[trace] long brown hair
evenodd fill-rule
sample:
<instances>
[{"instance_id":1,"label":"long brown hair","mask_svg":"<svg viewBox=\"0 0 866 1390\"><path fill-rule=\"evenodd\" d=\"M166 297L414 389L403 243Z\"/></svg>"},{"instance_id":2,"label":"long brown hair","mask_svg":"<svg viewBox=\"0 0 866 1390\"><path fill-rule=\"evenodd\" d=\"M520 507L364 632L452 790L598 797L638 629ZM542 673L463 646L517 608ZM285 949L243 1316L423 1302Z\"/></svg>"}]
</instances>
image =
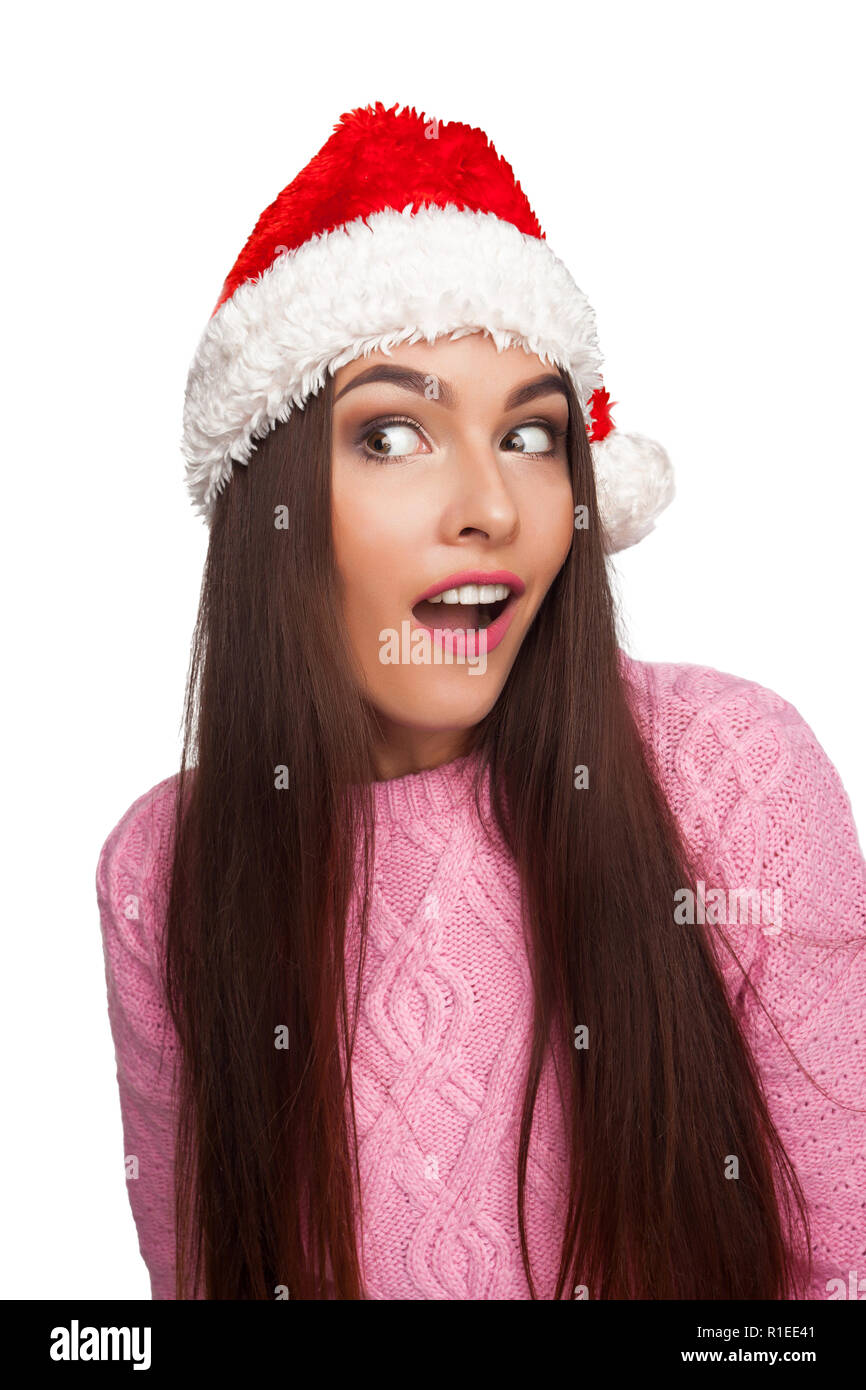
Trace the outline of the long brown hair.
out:
<instances>
[{"instance_id":1,"label":"long brown hair","mask_svg":"<svg viewBox=\"0 0 866 1390\"><path fill-rule=\"evenodd\" d=\"M373 849L374 713L362 696L342 624L330 522L332 379L257 445L250 469L240 466L218 499L211 528L188 682L165 946L165 989L180 1045L176 1163L176 1296L231 1299L366 1298L355 1234L361 1195L350 1065L357 1010L349 1010L344 964L346 914L354 886L361 886L361 941L365 940ZM806 1201L768 1110L759 1074L734 1014L709 936L673 926L674 891L708 876L681 836L638 728L620 655L590 448L577 396L565 375L570 411L568 454L575 500L586 504L589 516L528 631L498 701L469 737L477 759L476 806L488 770L492 813L519 870L534 992L534 1022L519 1145L518 1212L522 1257L531 1295L537 1297L527 1249L524 1203L530 1130L545 1054L567 1057L568 1200L555 1298L570 1297L579 1284L594 1298L772 1299L802 1296L810 1275ZM579 763L590 769L590 788L576 795L572 771ZM724 1176L728 1154L739 1159L739 1180ZM577 1025L588 1028L589 1048L572 1045Z\"/></svg>"}]
</instances>

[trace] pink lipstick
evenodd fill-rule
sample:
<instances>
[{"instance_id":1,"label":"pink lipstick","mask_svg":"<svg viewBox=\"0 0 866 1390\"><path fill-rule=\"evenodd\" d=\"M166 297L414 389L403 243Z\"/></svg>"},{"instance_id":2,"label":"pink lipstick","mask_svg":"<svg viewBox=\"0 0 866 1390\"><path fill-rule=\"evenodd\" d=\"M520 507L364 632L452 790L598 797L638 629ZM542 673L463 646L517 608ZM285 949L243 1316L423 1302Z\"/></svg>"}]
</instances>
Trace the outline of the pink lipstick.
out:
<instances>
[{"instance_id":1,"label":"pink lipstick","mask_svg":"<svg viewBox=\"0 0 866 1390\"><path fill-rule=\"evenodd\" d=\"M525 589L525 583L512 572L505 570L487 571L480 569L468 569L450 574L432 584L414 600L412 616L414 625L442 642L443 649L451 648L456 655L476 656L482 649L489 653L502 641L511 623L516 606ZM489 597L490 587L507 586L508 594L502 598ZM460 595L459 590L469 587L478 592ZM487 597L481 598L481 591L487 591Z\"/></svg>"}]
</instances>

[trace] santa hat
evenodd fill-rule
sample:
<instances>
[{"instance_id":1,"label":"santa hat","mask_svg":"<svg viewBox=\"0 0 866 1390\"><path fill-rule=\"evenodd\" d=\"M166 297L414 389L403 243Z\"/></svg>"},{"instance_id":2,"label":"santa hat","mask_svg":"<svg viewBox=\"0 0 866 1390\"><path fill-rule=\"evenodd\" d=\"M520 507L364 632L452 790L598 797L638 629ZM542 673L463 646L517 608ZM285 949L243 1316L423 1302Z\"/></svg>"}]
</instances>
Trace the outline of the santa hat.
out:
<instances>
[{"instance_id":1,"label":"santa hat","mask_svg":"<svg viewBox=\"0 0 866 1390\"><path fill-rule=\"evenodd\" d=\"M670 461L661 446L639 434L620 435L610 417L611 402L602 380L593 309L549 244L512 170L481 130L456 122L441 122L377 103L343 115L323 147L262 214L229 275L196 351L186 387L182 444L189 490L198 513L210 522L217 497L231 478L233 463L248 464L259 440L325 384L327 373L373 350L485 331L500 350L515 343L567 372L575 387L589 435L600 504L612 552L641 541L674 494Z\"/></svg>"}]
</instances>

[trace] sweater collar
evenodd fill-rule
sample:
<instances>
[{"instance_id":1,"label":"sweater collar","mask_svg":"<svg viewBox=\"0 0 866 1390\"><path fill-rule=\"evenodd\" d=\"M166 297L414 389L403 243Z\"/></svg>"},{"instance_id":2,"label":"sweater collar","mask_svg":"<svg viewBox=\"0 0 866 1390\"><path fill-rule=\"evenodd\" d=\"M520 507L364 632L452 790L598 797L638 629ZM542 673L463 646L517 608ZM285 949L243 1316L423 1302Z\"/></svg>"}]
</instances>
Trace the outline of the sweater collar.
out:
<instances>
[{"instance_id":1,"label":"sweater collar","mask_svg":"<svg viewBox=\"0 0 866 1390\"><path fill-rule=\"evenodd\" d=\"M372 783L377 822L404 822L408 820L431 821L471 801L477 754L469 754L444 764L400 777Z\"/></svg>"}]
</instances>

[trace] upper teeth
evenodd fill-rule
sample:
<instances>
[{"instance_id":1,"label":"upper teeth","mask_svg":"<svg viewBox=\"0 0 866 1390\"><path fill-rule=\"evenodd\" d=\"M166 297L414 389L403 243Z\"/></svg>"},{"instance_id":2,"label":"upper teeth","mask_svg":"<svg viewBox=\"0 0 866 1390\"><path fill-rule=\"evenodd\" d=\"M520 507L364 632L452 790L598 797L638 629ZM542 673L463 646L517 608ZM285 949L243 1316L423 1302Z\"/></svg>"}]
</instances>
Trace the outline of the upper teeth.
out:
<instances>
[{"instance_id":1,"label":"upper teeth","mask_svg":"<svg viewBox=\"0 0 866 1390\"><path fill-rule=\"evenodd\" d=\"M448 589L430 598L430 603L462 604L469 605L494 603L507 598L511 591L510 586L503 584L492 584L486 585L468 584L459 587Z\"/></svg>"}]
</instances>

